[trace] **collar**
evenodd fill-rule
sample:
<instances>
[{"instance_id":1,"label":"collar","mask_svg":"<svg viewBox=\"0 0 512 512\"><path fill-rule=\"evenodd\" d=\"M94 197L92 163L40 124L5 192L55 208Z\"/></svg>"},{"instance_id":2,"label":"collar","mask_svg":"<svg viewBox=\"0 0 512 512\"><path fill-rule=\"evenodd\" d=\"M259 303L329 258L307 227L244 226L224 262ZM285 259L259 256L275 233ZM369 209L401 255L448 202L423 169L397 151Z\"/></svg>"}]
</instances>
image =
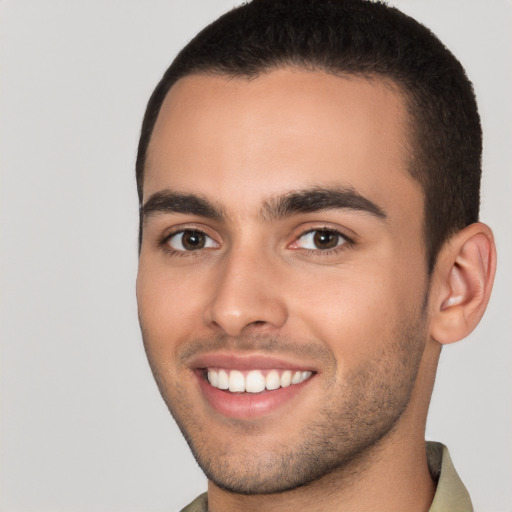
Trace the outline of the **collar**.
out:
<instances>
[{"instance_id":1,"label":"collar","mask_svg":"<svg viewBox=\"0 0 512 512\"><path fill-rule=\"evenodd\" d=\"M446 446L440 443L434 442L427 442L427 456L429 468L432 476L437 482L436 492L431 506L428 512L474 512L469 494L467 490L456 471Z\"/></svg>"}]
</instances>

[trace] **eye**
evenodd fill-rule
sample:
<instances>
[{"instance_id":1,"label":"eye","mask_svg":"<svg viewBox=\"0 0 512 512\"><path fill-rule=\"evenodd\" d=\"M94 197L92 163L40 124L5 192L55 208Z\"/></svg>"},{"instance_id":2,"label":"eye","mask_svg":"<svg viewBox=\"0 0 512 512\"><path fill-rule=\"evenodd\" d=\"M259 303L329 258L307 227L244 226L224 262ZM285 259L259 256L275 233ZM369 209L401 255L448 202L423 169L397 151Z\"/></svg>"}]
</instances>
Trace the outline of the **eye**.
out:
<instances>
[{"instance_id":1,"label":"eye","mask_svg":"<svg viewBox=\"0 0 512 512\"><path fill-rule=\"evenodd\" d=\"M340 246L348 241L342 234L334 230L326 229L317 229L305 233L297 239L297 241L293 243L292 248L297 248L311 250L331 250Z\"/></svg>"},{"instance_id":2,"label":"eye","mask_svg":"<svg viewBox=\"0 0 512 512\"><path fill-rule=\"evenodd\" d=\"M212 248L217 247L218 244L210 237L201 231L195 230L184 230L173 234L167 238L166 243L173 249L177 251L194 251L206 248Z\"/></svg>"}]
</instances>

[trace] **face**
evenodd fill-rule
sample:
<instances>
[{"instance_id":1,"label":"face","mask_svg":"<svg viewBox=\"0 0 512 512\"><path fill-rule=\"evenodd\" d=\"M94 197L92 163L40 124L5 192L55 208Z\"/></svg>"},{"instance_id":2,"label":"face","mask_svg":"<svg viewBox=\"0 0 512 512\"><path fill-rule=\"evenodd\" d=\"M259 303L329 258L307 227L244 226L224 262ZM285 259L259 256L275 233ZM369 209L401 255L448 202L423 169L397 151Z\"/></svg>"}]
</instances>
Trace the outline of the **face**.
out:
<instances>
[{"instance_id":1,"label":"face","mask_svg":"<svg viewBox=\"0 0 512 512\"><path fill-rule=\"evenodd\" d=\"M427 285L423 231L423 201L420 187L407 173L406 111L399 93L384 81L334 77L325 73L283 69L250 80L208 76L190 76L180 80L169 92L161 111L149 147L144 186L143 232L137 288L140 320L147 355L163 397L211 483L237 493L270 493L295 488L360 460L397 431L415 409L416 379L427 337L424 304Z\"/></svg>"}]
</instances>

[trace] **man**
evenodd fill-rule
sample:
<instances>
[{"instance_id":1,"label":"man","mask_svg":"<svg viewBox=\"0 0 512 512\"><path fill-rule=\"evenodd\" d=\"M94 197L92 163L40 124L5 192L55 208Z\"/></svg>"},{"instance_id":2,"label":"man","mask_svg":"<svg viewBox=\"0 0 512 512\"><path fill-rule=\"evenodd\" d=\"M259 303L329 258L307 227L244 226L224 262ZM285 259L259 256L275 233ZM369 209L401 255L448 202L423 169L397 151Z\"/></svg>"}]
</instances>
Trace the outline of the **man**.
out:
<instances>
[{"instance_id":1,"label":"man","mask_svg":"<svg viewBox=\"0 0 512 512\"><path fill-rule=\"evenodd\" d=\"M428 30L392 7L363 0L255 0L224 15L194 38L176 58L151 96L143 124L137 162L137 181L141 208L140 257L137 291L141 328L148 358L162 395L208 479L208 492L183 510L219 512L241 510L472 511L469 495L455 472L445 446L424 443L426 417L441 346L467 337L482 317L491 291L496 259L492 231L478 220L481 143L480 124L472 87L459 63Z\"/></svg>"}]
</instances>

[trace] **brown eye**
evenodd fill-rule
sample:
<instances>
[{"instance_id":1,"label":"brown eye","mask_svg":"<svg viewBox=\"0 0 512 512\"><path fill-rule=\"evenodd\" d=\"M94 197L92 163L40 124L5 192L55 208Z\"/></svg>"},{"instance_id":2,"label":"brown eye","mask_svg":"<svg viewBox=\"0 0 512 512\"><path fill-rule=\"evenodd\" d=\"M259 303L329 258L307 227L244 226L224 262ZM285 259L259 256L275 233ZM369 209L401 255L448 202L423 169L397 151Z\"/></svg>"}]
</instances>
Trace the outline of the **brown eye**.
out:
<instances>
[{"instance_id":1,"label":"brown eye","mask_svg":"<svg viewBox=\"0 0 512 512\"><path fill-rule=\"evenodd\" d=\"M326 250L335 249L348 241L339 233L337 231L325 229L320 229L318 230L313 230L306 233L301 236L294 245L297 248L312 250Z\"/></svg>"},{"instance_id":2,"label":"brown eye","mask_svg":"<svg viewBox=\"0 0 512 512\"><path fill-rule=\"evenodd\" d=\"M330 249L335 248L338 244L340 238L338 234L331 231L319 230L314 233L313 239L315 246L319 249Z\"/></svg>"},{"instance_id":3,"label":"brown eye","mask_svg":"<svg viewBox=\"0 0 512 512\"><path fill-rule=\"evenodd\" d=\"M216 247L217 246L213 239L201 231L193 230L185 230L174 234L168 239L168 243L171 248L177 251L194 251L206 248Z\"/></svg>"}]
</instances>

